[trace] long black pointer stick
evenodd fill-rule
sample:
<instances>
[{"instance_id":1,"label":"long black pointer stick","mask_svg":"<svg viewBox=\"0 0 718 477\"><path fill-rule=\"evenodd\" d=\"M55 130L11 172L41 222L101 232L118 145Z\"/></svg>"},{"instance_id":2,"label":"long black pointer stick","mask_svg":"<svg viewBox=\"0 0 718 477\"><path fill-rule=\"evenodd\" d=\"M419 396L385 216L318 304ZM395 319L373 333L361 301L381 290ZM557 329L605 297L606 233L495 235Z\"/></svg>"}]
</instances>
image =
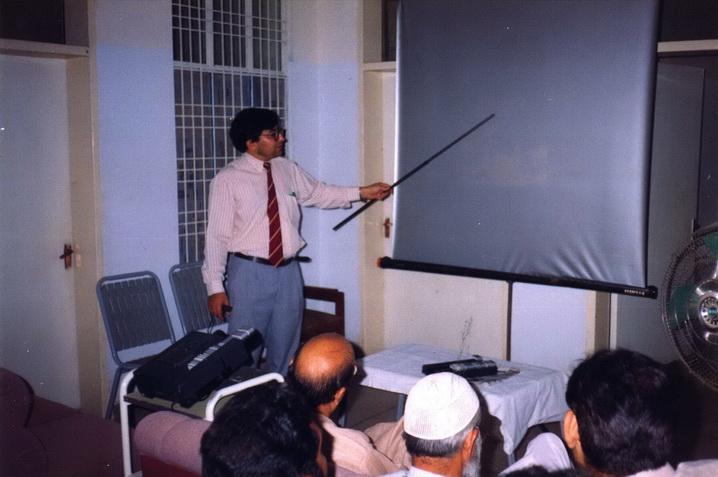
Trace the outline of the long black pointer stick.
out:
<instances>
[{"instance_id":1,"label":"long black pointer stick","mask_svg":"<svg viewBox=\"0 0 718 477\"><path fill-rule=\"evenodd\" d=\"M469 129L447 145L427 159L390 186L391 190L427 165L433 160L462 140L493 118L496 114L492 113L484 119ZM335 232L338 230L350 221L372 205L378 200L376 199L372 199L366 203L360 208L332 228Z\"/></svg>"}]
</instances>

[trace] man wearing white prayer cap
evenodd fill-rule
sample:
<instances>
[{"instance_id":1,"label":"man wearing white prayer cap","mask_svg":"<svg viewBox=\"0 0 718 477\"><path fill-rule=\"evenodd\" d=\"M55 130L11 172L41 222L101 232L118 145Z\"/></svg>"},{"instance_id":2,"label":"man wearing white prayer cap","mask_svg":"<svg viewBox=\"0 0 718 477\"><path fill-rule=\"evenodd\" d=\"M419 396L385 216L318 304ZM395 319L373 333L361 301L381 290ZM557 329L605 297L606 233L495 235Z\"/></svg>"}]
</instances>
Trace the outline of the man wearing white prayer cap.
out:
<instances>
[{"instance_id":1,"label":"man wearing white prayer cap","mask_svg":"<svg viewBox=\"0 0 718 477\"><path fill-rule=\"evenodd\" d=\"M438 476L451 477L478 476L480 456L481 440L478 427L481 415L479 399L473 387L463 378L451 373L436 373L423 378L409 391L404 414L404 436L412 464L411 469L389 474L393 477L405 476L414 477L423 477Z\"/></svg>"}]
</instances>

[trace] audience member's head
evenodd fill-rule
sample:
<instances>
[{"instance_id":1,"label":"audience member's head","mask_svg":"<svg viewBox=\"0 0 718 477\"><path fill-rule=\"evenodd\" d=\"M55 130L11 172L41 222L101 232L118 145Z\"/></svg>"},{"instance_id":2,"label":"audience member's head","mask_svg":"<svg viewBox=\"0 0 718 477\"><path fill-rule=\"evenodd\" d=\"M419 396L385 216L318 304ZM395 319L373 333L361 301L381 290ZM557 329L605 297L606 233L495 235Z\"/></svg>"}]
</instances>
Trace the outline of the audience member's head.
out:
<instances>
[{"instance_id":1,"label":"audience member's head","mask_svg":"<svg viewBox=\"0 0 718 477\"><path fill-rule=\"evenodd\" d=\"M234 397L220 412L203 437L201 443L203 477L317 476L323 476L326 472L326 462L319 451L321 444L321 434L314 420L314 413L300 394L285 385L273 382L245 390Z\"/></svg>"},{"instance_id":2,"label":"audience member's head","mask_svg":"<svg viewBox=\"0 0 718 477\"><path fill-rule=\"evenodd\" d=\"M564 437L577 462L592 472L618 476L628 475L664 466L672 456L674 415L673 387L664 366L641 354L626 350L604 351L596 353L581 363L573 372L568 382L566 399L569 409L564 420Z\"/></svg>"},{"instance_id":3,"label":"audience member's head","mask_svg":"<svg viewBox=\"0 0 718 477\"><path fill-rule=\"evenodd\" d=\"M279 125L279 117L276 112L267 109L255 108L247 108L238 112L235 116L231 124L230 131L230 138L235 148L242 153L247 151L246 141L258 141L263 131L273 129Z\"/></svg>"},{"instance_id":4,"label":"audience member's head","mask_svg":"<svg viewBox=\"0 0 718 477\"><path fill-rule=\"evenodd\" d=\"M451 373L437 373L422 378L411 390L407 398L404 417L404 435L408 452L412 455L412 466L446 476L478 475L481 443L478 427L481 416L479 398L471 385L463 378Z\"/></svg>"},{"instance_id":5,"label":"audience member's head","mask_svg":"<svg viewBox=\"0 0 718 477\"><path fill-rule=\"evenodd\" d=\"M288 381L300 391L317 411L324 415L329 416L338 406L345 395L347 385L356 372L355 355L351 343L340 335L333 333L326 333L317 336L306 342L299 351L290 369Z\"/></svg>"}]
</instances>

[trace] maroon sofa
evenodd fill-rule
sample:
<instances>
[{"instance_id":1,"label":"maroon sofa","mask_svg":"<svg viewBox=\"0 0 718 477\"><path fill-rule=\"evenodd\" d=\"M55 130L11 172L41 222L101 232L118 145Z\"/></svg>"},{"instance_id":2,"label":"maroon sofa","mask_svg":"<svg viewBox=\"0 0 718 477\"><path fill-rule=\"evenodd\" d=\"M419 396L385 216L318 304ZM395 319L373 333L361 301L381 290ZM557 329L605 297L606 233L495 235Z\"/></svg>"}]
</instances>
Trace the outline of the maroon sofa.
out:
<instances>
[{"instance_id":1,"label":"maroon sofa","mask_svg":"<svg viewBox=\"0 0 718 477\"><path fill-rule=\"evenodd\" d=\"M22 377L4 368L0 368L0 476L7 477L88 477L122 476L122 458L121 433L119 424L86 414L61 404L34 395L30 386Z\"/></svg>"}]
</instances>

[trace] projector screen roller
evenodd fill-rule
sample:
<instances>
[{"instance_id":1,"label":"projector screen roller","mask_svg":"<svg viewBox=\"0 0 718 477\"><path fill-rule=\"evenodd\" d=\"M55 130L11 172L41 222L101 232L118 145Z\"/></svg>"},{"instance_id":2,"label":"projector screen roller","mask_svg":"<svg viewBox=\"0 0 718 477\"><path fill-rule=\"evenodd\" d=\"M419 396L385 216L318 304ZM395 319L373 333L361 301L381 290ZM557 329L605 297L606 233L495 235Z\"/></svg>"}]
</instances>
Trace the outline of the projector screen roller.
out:
<instances>
[{"instance_id":1,"label":"projector screen roller","mask_svg":"<svg viewBox=\"0 0 718 477\"><path fill-rule=\"evenodd\" d=\"M396 189L393 260L503 273L532 282L560 280L645 288L647 219L656 46L657 2L650 0L569 1L565 0L412 0L401 4L399 17L398 82L398 178L492 113L496 116L439 157Z\"/></svg>"}]
</instances>

